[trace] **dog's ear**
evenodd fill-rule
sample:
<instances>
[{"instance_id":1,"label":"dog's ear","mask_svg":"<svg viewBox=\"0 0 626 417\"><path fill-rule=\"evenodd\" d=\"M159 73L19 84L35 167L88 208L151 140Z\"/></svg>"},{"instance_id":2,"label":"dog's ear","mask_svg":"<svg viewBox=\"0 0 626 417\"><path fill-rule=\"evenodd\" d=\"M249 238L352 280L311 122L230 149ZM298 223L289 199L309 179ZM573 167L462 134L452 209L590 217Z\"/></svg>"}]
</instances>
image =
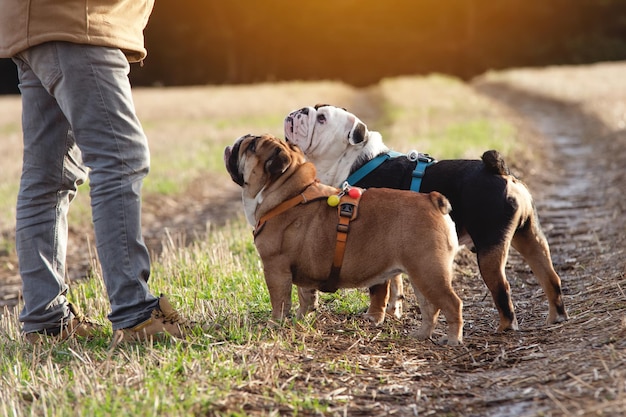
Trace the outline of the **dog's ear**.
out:
<instances>
[{"instance_id":1,"label":"dog's ear","mask_svg":"<svg viewBox=\"0 0 626 417\"><path fill-rule=\"evenodd\" d=\"M366 136L368 131L365 124L359 121L356 125L351 131L348 139L351 144L354 145L358 144L366 140Z\"/></svg>"},{"instance_id":2,"label":"dog's ear","mask_svg":"<svg viewBox=\"0 0 626 417\"><path fill-rule=\"evenodd\" d=\"M283 148L277 147L274 152L272 156L266 161L265 166L265 171L273 178L283 173L288 167L291 162L291 158L289 154Z\"/></svg>"}]
</instances>

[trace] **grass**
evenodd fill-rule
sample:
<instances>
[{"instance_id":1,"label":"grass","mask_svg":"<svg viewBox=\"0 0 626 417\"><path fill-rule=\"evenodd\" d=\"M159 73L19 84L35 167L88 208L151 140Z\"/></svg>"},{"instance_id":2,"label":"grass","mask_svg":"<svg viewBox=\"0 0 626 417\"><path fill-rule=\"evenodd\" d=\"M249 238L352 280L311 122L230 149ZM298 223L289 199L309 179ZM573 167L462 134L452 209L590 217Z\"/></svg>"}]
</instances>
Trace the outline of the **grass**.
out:
<instances>
[{"instance_id":1,"label":"grass","mask_svg":"<svg viewBox=\"0 0 626 417\"><path fill-rule=\"evenodd\" d=\"M297 337L292 331L266 329L268 301L256 254L251 248L251 241L243 242L240 236L249 236L248 229L238 222L228 228L211 235L206 241L186 250L178 250L156 266L151 283L154 291L173 295L172 299L186 315L212 323L216 328L207 335L193 338L186 342L170 341L150 346L132 346L112 352L108 350L110 331L104 332L101 338L88 342L73 341L34 348L23 345L16 322L3 322L1 354L12 361L2 361L0 389L2 397L0 414L11 415L13 410L36 415L182 415L194 410L200 413L226 401L233 390L257 380L256 373L266 371L255 364L256 344L266 345L265 349L282 349ZM103 324L109 306L103 296L102 280L96 276L73 285L70 298ZM276 398L276 406L302 408L304 402L315 403L314 399L299 398L285 394L284 398ZM297 365L277 360L278 369L287 372L297 372ZM268 396L273 388L268 386ZM240 412L245 413L243 404Z\"/></svg>"},{"instance_id":2,"label":"grass","mask_svg":"<svg viewBox=\"0 0 626 417\"><path fill-rule=\"evenodd\" d=\"M515 139L516 131L512 125L505 121L493 103L480 96L476 95L468 85L454 78L440 75L433 75L426 77L401 77L382 81L380 86L385 102L385 117L388 127L381 130L388 143L397 150L406 150L413 149L430 154L438 159L455 159L459 158L478 159L486 149L496 149L505 155L510 155L516 150Z\"/></svg>"},{"instance_id":3,"label":"grass","mask_svg":"<svg viewBox=\"0 0 626 417\"><path fill-rule=\"evenodd\" d=\"M399 373L412 372L418 380L421 360L414 355L415 342L407 341L406 334L414 324L399 326L391 319L375 330L359 317L369 304L366 291L343 291L323 296L321 310L302 321L289 321L282 326L268 326L270 306L260 263L249 228L240 217L219 228L212 228L205 238L183 248L176 235L170 238L162 254L155 259L150 283L153 293L166 293L184 315L211 325L207 333L183 341L171 340L151 345L131 345L109 350L110 328L92 342L76 340L33 347L22 342L17 314L20 306L1 315L0 332L0 416L48 415L53 416L256 415L305 415L344 414L350 403L359 402L363 410L384 411L380 397L393 404L393 396L422 395L385 385ZM222 150L238 136L250 132L267 132L282 135L282 118L291 109L318 102L332 102L349 108L353 90L339 83L296 83L232 88L223 87L160 91L162 98L154 103L154 92L138 91L137 104L152 147L152 172L145 184L146 198L153 194L165 194L183 199L193 181L209 172L230 181L223 167ZM466 149L474 158L487 148L513 149L515 130L496 116L490 105L459 81L439 76L386 80L378 87L385 101L380 126L369 127L381 131L396 150L418 149L440 158L466 157ZM102 324L107 324L108 302L103 284L96 267L94 276L72 283L69 298ZM73 207L70 221L83 227L89 224L88 191L84 185ZM16 186L0 188L0 212L14 205ZM460 353L429 346L425 353L436 360ZM384 352L396 353L397 366L386 369ZM365 370L380 367L382 371L371 376Z\"/></svg>"},{"instance_id":4,"label":"grass","mask_svg":"<svg viewBox=\"0 0 626 417\"><path fill-rule=\"evenodd\" d=\"M23 344L13 313L3 315L0 354L5 358L0 365L0 415L54 415L133 416L211 414L223 408L227 415L247 415L251 407L258 411L258 403L262 402L267 412L278 410L305 413L324 413L329 407L318 395L318 387L294 388L294 381L302 377L301 358L315 355L305 339L318 338L311 317L303 322L276 328L268 327L269 301L258 258L254 249L248 227L238 220L188 248L175 248L156 264L151 283L153 291L172 295L172 300L185 315L212 325L210 332L183 341L171 340L146 346L137 344L109 351L110 330L104 331L101 337L89 342L73 340L34 347ZM100 277L96 276L72 285L70 298L99 322L106 323L107 304ZM325 296L325 303L335 315L356 315L363 306L364 298L356 295L356 309L337 294ZM329 374L350 375L359 373L359 364L346 358L329 360L326 364ZM365 333L361 323L354 322L344 331ZM248 392L252 392L250 405L240 399Z\"/></svg>"},{"instance_id":5,"label":"grass","mask_svg":"<svg viewBox=\"0 0 626 417\"><path fill-rule=\"evenodd\" d=\"M145 181L145 192L150 193L155 193L167 195L175 195L187 187L195 179L207 173L211 174L224 172L223 161L223 150L227 145L231 145L235 138L248 132L270 132L269 126L281 126L284 115L270 114L258 116L248 116L230 119L220 118L209 118L187 121L178 119L168 120L149 120L144 127L153 147L151 164L155 167ZM162 138L165 130L169 136L169 140ZM180 146L172 146L172 142L180 142Z\"/></svg>"}]
</instances>

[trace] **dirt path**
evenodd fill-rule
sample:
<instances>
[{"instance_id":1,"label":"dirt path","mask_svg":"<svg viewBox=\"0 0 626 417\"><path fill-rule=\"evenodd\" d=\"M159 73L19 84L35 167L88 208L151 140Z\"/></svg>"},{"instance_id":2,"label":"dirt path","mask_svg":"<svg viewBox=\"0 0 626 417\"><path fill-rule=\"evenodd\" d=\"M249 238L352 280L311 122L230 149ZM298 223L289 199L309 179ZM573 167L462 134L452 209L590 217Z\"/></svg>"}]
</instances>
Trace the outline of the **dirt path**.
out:
<instances>
[{"instance_id":1,"label":"dirt path","mask_svg":"<svg viewBox=\"0 0 626 417\"><path fill-rule=\"evenodd\" d=\"M468 394L476 391L472 386L487 387L463 401L471 412L463 415L559 415L617 415L626 412L626 332L625 225L626 199L625 195L626 131L601 120L596 113L611 105L605 101L597 103L561 101L499 82L480 81L474 84L478 91L507 106L528 128L527 132L538 152L539 170L524 178L533 189L543 226L549 239L556 269L562 277L566 303L571 317L568 323L546 328L541 323L532 321L540 294L533 280L526 281L530 272L517 255L513 254L507 271L523 331L503 345L496 342L502 350L500 357L496 356L497 366L480 366L480 372L465 375L472 381Z\"/></svg>"}]
</instances>

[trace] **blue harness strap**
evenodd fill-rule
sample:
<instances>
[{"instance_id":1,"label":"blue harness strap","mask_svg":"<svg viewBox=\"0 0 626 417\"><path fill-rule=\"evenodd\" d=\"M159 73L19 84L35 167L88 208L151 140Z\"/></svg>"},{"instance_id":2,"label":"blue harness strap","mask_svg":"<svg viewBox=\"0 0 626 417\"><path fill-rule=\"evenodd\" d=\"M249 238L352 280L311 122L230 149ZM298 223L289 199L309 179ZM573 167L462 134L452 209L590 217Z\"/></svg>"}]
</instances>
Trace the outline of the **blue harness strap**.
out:
<instances>
[{"instance_id":1,"label":"blue harness strap","mask_svg":"<svg viewBox=\"0 0 626 417\"><path fill-rule=\"evenodd\" d=\"M410 190L416 192L420 192L421 183L425 170L429 166L437 161L426 155L424 158L421 154L418 159L417 164L412 174L412 178Z\"/></svg>"},{"instance_id":2,"label":"blue harness strap","mask_svg":"<svg viewBox=\"0 0 626 417\"><path fill-rule=\"evenodd\" d=\"M357 183L377 168L388 159L394 158L402 156L406 156L411 160L417 160L417 164L412 174L412 179L410 189L412 191L419 192L421 186L421 182L426 168L438 161L426 154L420 154L416 151L412 151L407 154L403 154L395 151L389 151L386 153L382 154L371 160L364 165L348 177L347 183L352 185Z\"/></svg>"},{"instance_id":3,"label":"blue harness strap","mask_svg":"<svg viewBox=\"0 0 626 417\"><path fill-rule=\"evenodd\" d=\"M400 153L393 151L388 151L387 153L381 154L369 161L364 165L356 171L350 175L346 181L348 184L353 185L357 183L377 168L388 159L404 155Z\"/></svg>"}]
</instances>

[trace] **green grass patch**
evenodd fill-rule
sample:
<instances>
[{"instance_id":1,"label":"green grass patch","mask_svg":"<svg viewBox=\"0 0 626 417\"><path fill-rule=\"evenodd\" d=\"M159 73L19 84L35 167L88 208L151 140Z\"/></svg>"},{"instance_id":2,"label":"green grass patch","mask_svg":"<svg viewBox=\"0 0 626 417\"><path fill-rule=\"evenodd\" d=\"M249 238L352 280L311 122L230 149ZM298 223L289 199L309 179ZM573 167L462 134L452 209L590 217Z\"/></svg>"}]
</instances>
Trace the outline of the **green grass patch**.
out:
<instances>
[{"instance_id":1,"label":"green grass patch","mask_svg":"<svg viewBox=\"0 0 626 417\"><path fill-rule=\"evenodd\" d=\"M414 149L429 154L438 159L479 159L483 152L490 149L495 149L507 156L517 149L516 130L509 122L505 121L495 104L477 93L464 83L455 78L441 75L433 75L426 77L403 77L385 80L380 85L381 93L385 99L384 110L385 116L381 118L382 126L371 128L381 131L386 144L395 150L405 152Z\"/></svg>"},{"instance_id":2,"label":"green grass patch","mask_svg":"<svg viewBox=\"0 0 626 417\"><path fill-rule=\"evenodd\" d=\"M446 126L440 130L432 131L426 137L418 136L413 139L418 146L418 150L425 150L432 155L440 159L460 159L465 158L478 159L485 150L496 149L504 154L510 153L514 147L513 137L514 129L510 124L496 120L480 119L478 118Z\"/></svg>"},{"instance_id":3,"label":"green grass patch","mask_svg":"<svg viewBox=\"0 0 626 417\"><path fill-rule=\"evenodd\" d=\"M0 405L0 413L6 414L15 409L26 415L130 415L134 416L208 414L228 410L227 415L246 415L250 409L287 410L316 413L328 409L320 399L317 387L294 383L303 374L302 363L293 358L311 354L300 332L308 326L305 321L299 328L292 320L279 327L268 326L270 306L259 259L251 240L248 226L239 221L210 234L207 239L189 248L175 248L155 264L150 284L155 293L166 293L183 314L208 325L210 330L186 341L171 340L151 345L126 345L111 351L108 346L112 330L105 330L100 338L89 342L74 340L31 347L21 341L16 316L4 316L0 336L0 352L6 360L0 364ZM101 278L96 276L72 286L69 298L99 321L105 324L108 307ZM357 373L358 367L339 361L330 361L329 368L332 372ZM259 363L259 354L266 358Z\"/></svg>"}]
</instances>

